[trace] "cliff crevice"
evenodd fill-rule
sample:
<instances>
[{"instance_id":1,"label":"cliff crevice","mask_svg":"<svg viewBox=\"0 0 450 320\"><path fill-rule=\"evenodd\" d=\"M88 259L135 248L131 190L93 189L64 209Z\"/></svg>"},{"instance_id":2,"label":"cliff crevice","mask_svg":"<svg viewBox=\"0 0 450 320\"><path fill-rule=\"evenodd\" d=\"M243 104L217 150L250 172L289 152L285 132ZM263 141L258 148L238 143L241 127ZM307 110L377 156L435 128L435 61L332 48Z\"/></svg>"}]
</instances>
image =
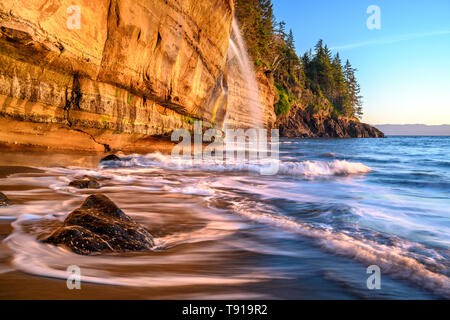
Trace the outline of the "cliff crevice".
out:
<instances>
[{"instance_id":1,"label":"cliff crevice","mask_svg":"<svg viewBox=\"0 0 450 320\"><path fill-rule=\"evenodd\" d=\"M200 2L189 0L157 0L150 2L142 0L127 0L77 1L53 0L51 6L47 1L5 0L0 3L0 116L6 119L30 123L28 129L21 123L21 134L10 134L2 131L0 143L44 143L36 137L35 127L44 124L47 129L56 132L66 125L70 133L77 129L104 146L119 149L136 140L150 136L165 135L178 128L192 129L192 119L203 120L206 126L210 125L214 110L208 109L208 102L218 80L222 75L225 67L232 19L234 14L233 0L208 0ZM80 7L81 19L80 29L69 29L66 22L69 17L67 9L74 5ZM89 145L61 143L60 147L98 149Z\"/></svg>"}]
</instances>

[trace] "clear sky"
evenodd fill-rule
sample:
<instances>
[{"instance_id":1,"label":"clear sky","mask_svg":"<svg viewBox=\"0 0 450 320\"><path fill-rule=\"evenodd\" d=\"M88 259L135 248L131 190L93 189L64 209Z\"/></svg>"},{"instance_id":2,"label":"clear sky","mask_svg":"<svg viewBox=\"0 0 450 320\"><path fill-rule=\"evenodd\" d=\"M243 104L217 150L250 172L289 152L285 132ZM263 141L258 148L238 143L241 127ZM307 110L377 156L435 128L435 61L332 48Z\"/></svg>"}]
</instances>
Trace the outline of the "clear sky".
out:
<instances>
[{"instance_id":1,"label":"clear sky","mask_svg":"<svg viewBox=\"0 0 450 320\"><path fill-rule=\"evenodd\" d=\"M450 124L450 0L322 0L318 1L304 0L272 0L277 21L284 20L287 24L287 30L293 29L298 53L303 54L308 48L313 48L318 39L322 38L331 49L340 53L342 60L349 59L353 66L358 69L357 75L364 98L364 121L371 124ZM367 14L367 8L373 4L380 8L381 30L370 30L366 23L371 14Z\"/></svg>"}]
</instances>

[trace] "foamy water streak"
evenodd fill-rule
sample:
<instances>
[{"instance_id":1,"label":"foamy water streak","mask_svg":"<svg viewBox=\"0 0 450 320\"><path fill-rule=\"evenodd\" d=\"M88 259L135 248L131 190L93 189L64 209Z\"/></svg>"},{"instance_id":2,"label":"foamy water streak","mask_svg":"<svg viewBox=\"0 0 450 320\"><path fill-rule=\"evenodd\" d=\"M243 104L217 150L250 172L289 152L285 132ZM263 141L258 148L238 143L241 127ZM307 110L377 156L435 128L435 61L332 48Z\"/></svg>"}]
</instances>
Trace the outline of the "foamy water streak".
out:
<instances>
[{"instance_id":1,"label":"foamy water streak","mask_svg":"<svg viewBox=\"0 0 450 320\"><path fill-rule=\"evenodd\" d=\"M79 266L81 270L81 281L87 283L139 287L167 287L189 285L234 285L257 282L269 279L267 272L258 272L257 268L249 270L247 274L237 274L233 276L224 278L206 273L197 272L193 273L183 272L153 272L150 266L157 265L175 266L181 263L199 263L206 259L210 260L221 259L217 254L216 258L214 253L201 250L187 253L178 253L167 256L149 255L137 255L133 256L123 255L81 256L73 253L66 249L39 242L36 238L41 232L45 231L45 226L49 223L53 223L63 217L26 215L22 215L13 224L15 230L5 241L14 254L12 264L14 268L30 274L64 280L68 279L67 267L73 265ZM154 248L155 252L181 245L220 239L231 234L233 230L220 230L217 223L212 222L211 225L195 232L178 233L168 236L154 239L156 244ZM148 271L142 273L136 272L126 274L114 272L114 268L121 267L138 267L147 267ZM25 230L29 225L33 225L33 231Z\"/></svg>"},{"instance_id":2,"label":"foamy water streak","mask_svg":"<svg viewBox=\"0 0 450 320\"><path fill-rule=\"evenodd\" d=\"M28 203L22 210L27 213L21 216L13 223L14 231L5 242L14 254L12 262L14 268L31 274L62 279L67 279L67 265L79 265L83 271L82 281L91 283L130 286L146 286L211 285L219 283L226 285L235 285L285 277L275 272L259 272L257 267L235 276L224 279L216 276L196 274L172 274L168 275L154 274L118 276L111 271L98 270L98 265L106 265L111 267L124 266L130 267L138 265L149 266L160 263L171 265L186 261L203 261L202 253L177 254L162 258L151 256L145 258L112 256L98 257L81 257L65 249L41 243L37 240L38 235L43 232L49 223L61 222L70 211L68 207L76 207L75 203L83 197L83 191L68 186L69 182L76 177L89 176L98 178L116 186L104 186L101 192L124 191L123 184L129 185L125 190L145 193L162 191L172 194L182 194L214 198L223 193L201 181L194 183L184 183L172 181L157 174L166 168L172 170L198 170L204 172L234 172L247 171L257 173L263 164L238 163L199 163L177 159L158 153L142 156L138 155L124 156L122 162L106 164L97 169L90 169L74 167L44 168L52 177L24 177L18 176L7 182L13 184L31 182L37 187L49 187L58 193L70 196L69 200L53 203L54 208L47 202ZM209 221L203 229L186 232L178 232L155 238L155 251L166 250L182 245L214 241L219 241L234 234L243 225L227 221L220 222L221 218L210 213L205 218ZM311 176L362 173L371 170L360 165L348 163L321 163L305 162L282 164L282 173L288 175ZM23 195L44 191L44 188L23 192ZM39 216L41 212L50 212L54 214ZM143 219L151 219L142 213L138 215ZM8 211L12 212L18 208L9 207ZM213 259L214 254L209 254L207 259Z\"/></svg>"},{"instance_id":3,"label":"foamy water streak","mask_svg":"<svg viewBox=\"0 0 450 320\"><path fill-rule=\"evenodd\" d=\"M268 212L268 208L261 209L254 203L237 202L233 204L234 211L254 221L277 227L316 240L319 246L328 251L354 259L368 265L376 265L380 267L383 274L389 274L394 276L414 283L420 286L445 297L450 299L450 278L443 274L430 270L416 259L409 257L410 253L404 248L414 246L423 247L423 246L405 241L409 245L397 246L388 246L366 239L362 241L350 235L334 231L332 228L320 229L309 224L293 220L293 219ZM435 269L446 271L447 267L445 265L438 263L429 257L423 257L424 260L433 261Z\"/></svg>"},{"instance_id":4,"label":"foamy water streak","mask_svg":"<svg viewBox=\"0 0 450 320\"><path fill-rule=\"evenodd\" d=\"M168 155L164 155L160 153L154 153L143 156L135 155L124 157L123 161L119 162L106 164L103 168L126 168L160 166L180 170L191 169L195 170L225 172L234 172L246 171L260 174L261 168L271 166L273 162L276 162L279 168L278 174L283 175L303 177L318 177L323 176L363 174L371 172L370 168L361 163L356 163L343 160L336 160L328 162L318 161L309 161L293 162L269 159L257 160L258 161L240 160L206 161L187 160L180 158L174 158Z\"/></svg>"},{"instance_id":5,"label":"foamy water streak","mask_svg":"<svg viewBox=\"0 0 450 320\"><path fill-rule=\"evenodd\" d=\"M426 153L417 153L410 159L414 166L411 172L405 170L410 163L401 158L395 162L398 153L396 149L388 161L381 161L381 155L389 149L391 141L380 141L380 146L371 155L370 148L376 142L347 140L337 141L288 140L280 150L279 173L275 176L260 176L260 169L269 163L241 161L227 162L187 161L156 153L145 155L121 155L122 162L104 164L96 168L74 167L42 168L43 173L15 174L0 181L14 205L0 209L0 218L6 222L16 219L13 232L0 247L0 273L19 270L36 275L66 279L67 264L80 265L86 282L123 286L174 287L230 286L236 296L247 297L250 285L257 294L293 289L286 297L295 298L312 296L322 298L449 298L449 272L448 205L446 172L437 161L436 167L421 168L416 158ZM54 223L60 223L68 213L78 207L90 193L105 193L126 213L148 228L155 237L154 252L92 256L79 256L65 249L40 243L36 235ZM365 268L372 264L380 266L382 273L382 291L367 291ZM98 178L103 187L99 190L80 190L68 186L69 182L86 175ZM205 297L201 290L193 292Z\"/></svg>"}]
</instances>

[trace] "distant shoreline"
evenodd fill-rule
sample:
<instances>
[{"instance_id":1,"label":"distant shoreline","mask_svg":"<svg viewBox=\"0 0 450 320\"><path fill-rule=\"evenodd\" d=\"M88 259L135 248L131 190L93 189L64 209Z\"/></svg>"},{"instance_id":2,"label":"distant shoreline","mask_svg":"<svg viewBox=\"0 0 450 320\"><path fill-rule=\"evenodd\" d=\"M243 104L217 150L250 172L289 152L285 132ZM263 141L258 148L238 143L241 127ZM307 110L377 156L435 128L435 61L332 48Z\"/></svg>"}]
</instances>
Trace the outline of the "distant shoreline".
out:
<instances>
[{"instance_id":1,"label":"distant shoreline","mask_svg":"<svg viewBox=\"0 0 450 320\"><path fill-rule=\"evenodd\" d=\"M386 125L372 125L376 128L384 132L386 136L450 136L450 125L435 125L413 124L400 125L392 124L388 124Z\"/></svg>"},{"instance_id":2,"label":"distant shoreline","mask_svg":"<svg viewBox=\"0 0 450 320\"><path fill-rule=\"evenodd\" d=\"M386 138L393 137L419 137L417 138L424 137L439 137L446 138L450 137L450 135L429 135L411 134L386 134Z\"/></svg>"}]
</instances>

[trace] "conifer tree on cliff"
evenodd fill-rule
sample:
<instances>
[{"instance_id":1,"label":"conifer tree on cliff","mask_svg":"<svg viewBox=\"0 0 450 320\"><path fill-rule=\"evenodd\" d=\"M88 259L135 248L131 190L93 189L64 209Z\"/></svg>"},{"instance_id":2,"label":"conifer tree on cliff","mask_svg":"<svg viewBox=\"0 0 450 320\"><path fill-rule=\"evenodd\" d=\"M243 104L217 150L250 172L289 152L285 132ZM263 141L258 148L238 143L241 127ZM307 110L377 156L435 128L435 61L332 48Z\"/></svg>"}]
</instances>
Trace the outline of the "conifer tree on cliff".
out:
<instances>
[{"instance_id":1,"label":"conifer tree on cliff","mask_svg":"<svg viewBox=\"0 0 450 320\"><path fill-rule=\"evenodd\" d=\"M271 54L272 38L274 31L274 19L273 8L271 0L236 0L236 15L247 44L248 50L254 61L259 63L264 62L264 58Z\"/></svg>"},{"instance_id":2,"label":"conifer tree on cliff","mask_svg":"<svg viewBox=\"0 0 450 320\"><path fill-rule=\"evenodd\" d=\"M343 73L342 64L339 53L337 53L333 59L332 64L332 71L333 75L334 87L332 99L332 103L336 110L338 114L343 114L343 110L344 102L346 94L346 84Z\"/></svg>"},{"instance_id":3,"label":"conifer tree on cliff","mask_svg":"<svg viewBox=\"0 0 450 320\"><path fill-rule=\"evenodd\" d=\"M236 0L236 16L247 44L250 56L253 60L257 71L262 70L268 75L272 75L275 86L278 92L278 101L274 107L277 115L288 115L292 105L298 104L312 112L320 111L348 117L362 117L362 112L360 90L355 74L356 70L351 65L349 61L343 67L339 53L333 57L331 51L323 40L319 40L314 49L314 54L310 49L300 59L296 52L294 34L291 28L287 34L285 21L276 22L273 12L272 0Z\"/></svg>"},{"instance_id":4,"label":"conifer tree on cliff","mask_svg":"<svg viewBox=\"0 0 450 320\"><path fill-rule=\"evenodd\" d=\"M348 59L344 67L343 73L345 81L346 87L346 100L344 106L344 115L349 116L354 116L361 117L363 113L362 112L362 98L360 95L360 86L357 81L355 75L356 69L353 68Z\"/></svg>"}]
</instances>

